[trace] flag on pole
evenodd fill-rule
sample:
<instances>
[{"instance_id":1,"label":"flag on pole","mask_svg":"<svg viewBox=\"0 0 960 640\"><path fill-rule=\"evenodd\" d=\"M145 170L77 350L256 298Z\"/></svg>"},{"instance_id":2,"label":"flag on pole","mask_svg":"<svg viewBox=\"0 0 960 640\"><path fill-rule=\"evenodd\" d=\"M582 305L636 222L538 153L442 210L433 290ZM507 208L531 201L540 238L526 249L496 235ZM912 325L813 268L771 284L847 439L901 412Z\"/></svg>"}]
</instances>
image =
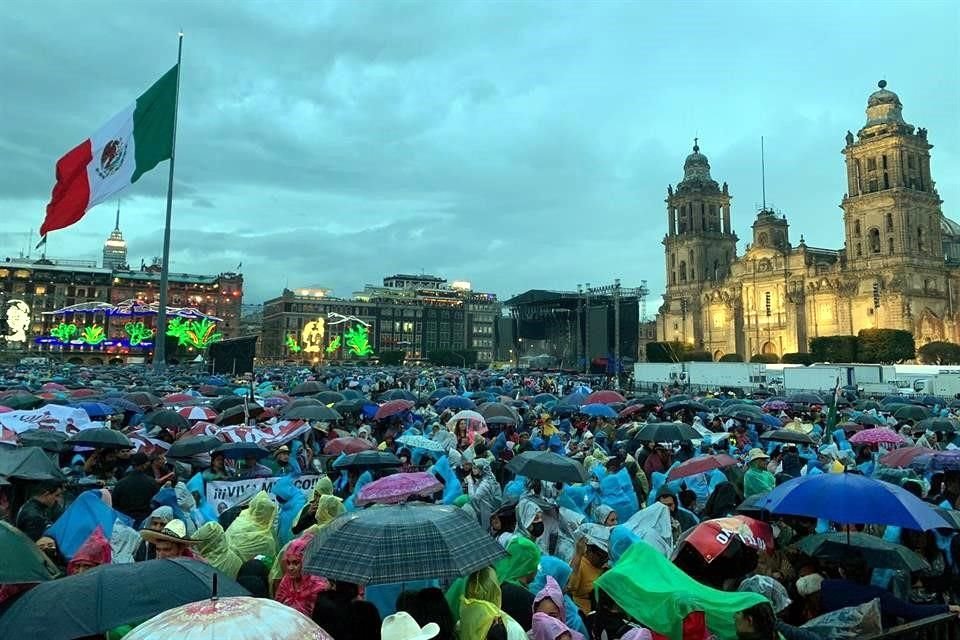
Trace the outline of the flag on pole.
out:
<instances>
[{"instance_id":1,"label":"flag on pole","mask_svg":"<svg viewBox=\"0 0 960 640\"><path fill-rule=\"evenodd\" d=\"M94 134L58 160L56 167L56 180L40 233L44 240L48 232L70 226L80 220L88 209L106 200L132 183L161 162L171 158L175 117L178 65L175 65L132 104L112 118Z\"/></svg>"},{"instance_id":2,"label":"flag on pole","mask_svg":"<svg viewBox=\"0 0 960 640\"><path fill-rule=\"evenodd\" d=\"M840 376L837 376L836 382L831 404L827 418L825 432L823 438L824 444L831 444L833 440L833 432L836 426L838 417L837 412L838 403L840 398L842 389Z\"/></svg>"}]
</instances>

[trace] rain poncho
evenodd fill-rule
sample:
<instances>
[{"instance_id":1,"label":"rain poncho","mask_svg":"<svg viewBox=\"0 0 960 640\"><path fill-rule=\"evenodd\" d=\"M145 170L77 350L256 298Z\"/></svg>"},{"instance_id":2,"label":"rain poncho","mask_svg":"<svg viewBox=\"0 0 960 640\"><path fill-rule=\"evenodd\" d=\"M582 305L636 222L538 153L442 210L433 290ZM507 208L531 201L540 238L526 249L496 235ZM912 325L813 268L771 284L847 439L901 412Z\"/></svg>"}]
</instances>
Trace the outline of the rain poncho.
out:
<instances>
[{"instance_id":1,"label":"rain poncho","mask_svg":"<svg viewBox=\"0 0 960 640\"><path fill-rule=\"evenodd\" d=\"M447 455L440 457L437 461L428 471L432 473L443 481L444 486L441 503L451 505L462 493L460 481L453 469Z\"/></svg>"},{"instance_id":2,"label":"rain poncho","mask_svg":"<svg viewBox=\"0 0 960 640\"><path fill-rule=\"evenodd\" d=\"M274 533L274 521L277 511L277 504L264 490L254 496L246 510L242 511L226 531L227 542L237 553L244 562L260 555L274 557L277 553L277 545Z\"/></svg>"},{"instance_id":3,"label":"rain poncho","mask_svg":"<svg viewBox=\"0 0 960 640\"><path fill-rule=\"evenodd\" d=\"M681 640L683 620L690 612L701 611L705 613L708 628L721 640L732 640L736 638L734 618L736 613L756 604L767 601L765 597L754 593L727 593L700 584L647 544L635 543L615 566L596 580L595 587L604 591L631 617L652 630L674 640Z\"/></svg>"},{"instance_id":4,"label":"rain poncho","mask_svg":"<svg viewBox=\"0 0 960 640\"><path fill-rule=\"evenodd\" d=\"M537 591L534 601L534 618L537 614L537 607L542 600L549 599L557 607L560 616L571 630L584 636L588 634L575 603L562 591L563 587L552 575L544 575L543 587ZM569 565L563 563L566 568L566 573L564 577L564 586L571 572ZM543 563L549 556L541 559L541 571L543 571ZM538 571L538 578L542 575Z\"/></svg>"},{"instance_id":5,"label":"rain poncho","mask_svg":"<svg viewBox=\"0 0 960 640\"><path fill-rule=\"evenodd\" d=\"M751 466L745 473L743 478L744 486L744 496L749 497L755 495L769 492L775 488L775 477L768 471L764 469L758 469Z\"/></svg>"},{"instance_id":6,"label":"rain poncho","mask_svg":"<svg viewBox=\"0 0 960 640\"><path fill-rule=\"evenodd\" d=\"M498 620L502 622L506 628L508 640L527 640L527 635L520 626L497 606L485 600L464 599L461 609L461 616L458 628L458 640L485 640L492 625Z\"/></svg>"},{"instance_id":7,"label":"rain poncho","mask_svg":"<svg viewBox=\"0 0 960 640\"><path fill-rule=\"evenodd\" d=\"M200 527L193 538L199 541L196 550L210 565L232 578L235 578L243 562L237 552L230 547L225 533L221 525L216 522L208 522Z\"/></svg>"},{"instance_id":8,"label":"rain poncho","mask_svg":"<svg viewBox=\"0 0 960 640\"><path fill-rule=\"evenodd\" d=\"M71 559L98 527L106 538L111 538L114 524L120 516L124 520L130 521L103 501L103 497L99 489L81 493L77 498L43 534L52 538L57 542L57 547L66 559Z\"/></svg>"},{"instance_id":9,"label":"rain poncho","mask_svg":"<svg viewBox=\"0 0 960 640\"><path fill-rule=\"evenodd\" d=\"M785 587L780 582L773 578L765 575L754 575L743 580L737 590L740 592L751 592L760 594L767 598L773 606L774 612L778 614L789 606L791 602Z\"/></svg>"},{"instance_id":10,"label":"rain poncho","mask_svg":"<svg viewBox=\"0 0 960 640\"><path fill-rule=\"evenodd\" d=\"M565 624L559 620L544 613L534 613L532 620L532 628L528 637L534 640L556 640L565 634L569 634L570 640L584 640L584 636L580 633L570 628Z\"/></svg>"},{"instance_id":11,"label":"rain poncho","mask_svg":"<svg viewBox=\"0 0 960 640\"><path fill-rule=\"evenodd\" d=\"M325 578L318 576L301 572L299 576L291 576L284 571L284 575L279 584L274 599L308 616L312 615L318 594L330 588L330 584ZM298 558L302 561L305 551L314 537L310 535L305 535L291 542L283 555L283 560L290 558Z\"/></svg>"},{"instance_id":12,"label":"rain poncho","mask_svg":"<svg viewBox=\"0 0 960 640\"><path fill-rule=\"evenodd\" d=\"M112 564L125 564L134 562L134 555L142 540L138 532L134 529L119 522L115 522L110 541L112 552Z\"/></svg>"},{"instance_id":13,"label":"rain poncho","mask_svg":"<svg viewBox=\"0 0 960 640\"><path fill-rule=\"evenodd\" d=\"M506 547L506 556L497 561L494 567L499 583L511 582L519 584L519 578L526 576L532 576L536 574L541 556L540 548L532 541L522 536L516 536Z\"/></svg>"},{"instance_id":14,"label":"rain poncho","mask_svg":"<svg viewBox=\"0 0 960 640\"><path fill-rule=\"evenodd\" d=\"M640 539L665 556L669 556L673 548L673 539L670 509L659 501L638 512L621 525Z\"/></svg>"},{"instance_id":15,"label":"rain poncho","mask_svg":"<svg viewBox=\"0 0 960 640\"><path fill-rule=\"evenodd\" d=\"M97 566L111 563L112 553L110 543L106 538L102 529L98 526L74 554L67 566L67 575L74 575L83 566Z\"/></svg>"},{"instance_id":16,"label":"rain poncho","mask_svg":"<svg viewBox=\"0 0 960 640\"><path fill-rule=\"evenodd\" d=\"M357 509L357 507L355 503L358 496L363 487L373 481L373 474L369 471L364 471L358 478L354 486L353 492L344 501L344 507L346 511L351 512Z\"/></svg>"},{"instance_id":17,"label":"rain poncho","mask_svg":"<svg viewBox=\"0 0 960 640\"><path fill-rule=\"evenodd\" d=\"M572 573L572 569L568 563L554 556L543 555L540 561L537 575L529 587L531 591L537 594L535 603L542 599L540 595L544 590L547 584L547 577L553 578L561 591L565 588ZM589 635L576 605L568 594L562 593L564 603L562 609L565 614L567 625L583 634Z\"/></svg>"},{"instance_id":18,"label":"rain poncho","mask_svg":"<svg viewBox=\"0 0 960 640\"><path fill-rule=\"evenodd\" d=\"M471 503L478 512L481 527L485 530L489 528L490 515L502 505L502 494L500 486L490 467L490 462L485 459L477 459L474 464L474 469L480 471L480 478L474 480L475 483L470 494Z\"/></svg>"},{"instance_id":19,"label":"rain poncho","mask_svg":"<svg viewBox=\"0 0 960 640\"><path fill-rule=\"evenodd\" d=\"M277 533L278 543L283 546L294 538L292 530L298 516L306 504L307 500L303 492L295 485L293 476L288 475L279 479L272 488L272 492L276 497L279 504L279 512Z\"/></svg>"}]
</instances>

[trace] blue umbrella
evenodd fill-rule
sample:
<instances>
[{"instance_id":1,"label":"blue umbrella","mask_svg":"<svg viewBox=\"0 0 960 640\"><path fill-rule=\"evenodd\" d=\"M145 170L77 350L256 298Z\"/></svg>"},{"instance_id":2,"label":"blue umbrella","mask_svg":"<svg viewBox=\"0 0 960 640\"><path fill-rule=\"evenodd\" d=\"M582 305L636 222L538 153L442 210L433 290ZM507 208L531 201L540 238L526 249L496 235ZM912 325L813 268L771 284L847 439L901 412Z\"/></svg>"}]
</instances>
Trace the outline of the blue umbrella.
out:
<instances>
[{"instance_id":1,"label":"blue umbrella","mask_svg":"<svg viewBox=\"0 0 960 640\"><path fill-rule=\"evenodd\" d=\"M604 404L588 404L580 407L579 411L584 414L594 417L614 418L618 417L616 411L609 406Z\"/></svg>"},{"instance_id":2,"label":"blue umbrella","mask_svg":"<svg viewBox=\"0 0 960 640\"><path fill-rule=\"evenodd\" d=\"M440 388L435 390L428 396L428 400L433 401L439 400L446 397L451 396L453 392L448 388Z\"/></svg>"},{"instance_id":3,"label":"blue umbrella","mask_svg":"<svg viewBox=\"0 0 960 640\"><path fill-rule=\"evenodd\" d=\"M774 514L793 515L822 519L843 524L869 524L892 525L915 530L928 530L950 526L935 512L930 504L925 503L907 491L895 485L856 474L839 474L827 473L797 478L786 482L770 492L762 503L762 507Z\"/></svg>"},{"instance_id":4,"label":"blue umbrella","mask_svg":"<svg viewBox=\"0 0 960 640\"><path fill-rule=\"evenodd\" d=\"M465 410L473 410L477 407L474 401L466 397L462 396L451 395L440 399L435 405L436 409L441 411L446 409Z\"/></svg>"},{"instance_id":5,"label":"blue umbrella","mask_svg":"<svg viewBox=\"0 0 960 640\"><path fill-rule=\"evenodd\" d=\"M589 394L583 393L572 393L561 399L561 403L565 405L574 405L579 406L584 404L588 395Z\"/></svg>"},{"instance_id":6,"label":"blue umbrella","mask_svg":"<svg viewBox=\"0 0 960 640\"><path fill-rule=\"evenodd\" d=\"M98 402L82 402L73 404L72 406L83 409L88 415L92 419L107 417L113 414L122 412L122 409L116 408L109 404Z\"/></svg>"},{"instance_id":7,"label":"blue umbrella","mask_svg":"<svg viewBox=\"0 0 960 640\"><path fill-rule=\"evenodd\" d=\"M762 417L762 423L775 429L783 428L783 421L777 417L769 414L764 414Z\"/></svg>"}]
</instances>

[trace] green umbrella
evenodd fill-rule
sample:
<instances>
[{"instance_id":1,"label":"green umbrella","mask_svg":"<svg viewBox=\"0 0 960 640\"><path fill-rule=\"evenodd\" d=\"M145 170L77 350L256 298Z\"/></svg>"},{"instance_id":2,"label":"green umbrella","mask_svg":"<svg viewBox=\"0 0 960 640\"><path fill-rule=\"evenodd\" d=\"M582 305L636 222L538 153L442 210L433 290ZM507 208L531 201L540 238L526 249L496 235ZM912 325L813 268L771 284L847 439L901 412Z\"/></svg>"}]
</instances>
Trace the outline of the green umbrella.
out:
<instances>
[{"instance_id":1,"label":"green umbrella","mask_svg":"<svg viewBox=\"0 0 960 640\"><path fill-rule=\"evenodd\" d=\"M864 560L869 566L901 570L910 572L929 569L929 565L924 558L902 545L886 541L881 538L861 532L831 532L808 536L796 544L795 548L808 556L836 560L840 561L852 557L858 557Z\"/></svg>"},{"instance_id":2,"label":"green umbrella","mask_svg":"<svg viewBox=\"0 0 960 640\"><path fill-rule=\"evenodd\" d=\"M6 522L0 521L0 555L4 560L0 565L0 584L15 584L44 582L53 579L58 575L58 571L52 563L26 535Z\"/></svg>"},{"instance_id":3,"label":"green umbrella","mask_svg":"<svg viewBox=\"0 0 960 640\"><path fill-rule=\"evenodd\" d=\"M899 420L910 420L919 421L924 419L930 417L930 412L926 407L917 405L905 405L896 409L893 413L893 417Z\"/></svg>"},{"instance_id":4,"label":"green umbrella","mask_svg":"<svg viewBox=\"0 0 960 640\"><path fill-rule=\"evenodd\" d=\"M0 404L14 410L27 410L36 408L48 402L45 400L29 393L17 393L0 399Z\"/></svg>"}]
</instances>

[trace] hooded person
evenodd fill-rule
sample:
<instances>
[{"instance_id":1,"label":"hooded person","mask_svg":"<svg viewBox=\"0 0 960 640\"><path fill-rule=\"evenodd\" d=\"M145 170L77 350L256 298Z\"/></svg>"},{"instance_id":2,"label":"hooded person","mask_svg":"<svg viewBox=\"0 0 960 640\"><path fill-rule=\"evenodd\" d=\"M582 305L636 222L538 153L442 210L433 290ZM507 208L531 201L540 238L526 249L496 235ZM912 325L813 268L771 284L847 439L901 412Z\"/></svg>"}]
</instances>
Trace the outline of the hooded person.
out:
<instances>
[{"instance_id":1,"label":"hooded person","mask_svg":"<svg viewBox=\"0 0 960 640\"><path fill-rule=\"evenodd\" d=\"M600 526L612 527L618 524L618 514L613 508L605 504L600 504L594 509L593 518L596 523L602 525Z\"/></svg>"},{"instance_id":2,"label":"hooded person","mask_svg":"<svg viewBox=\"0 0 960 640\"><path fill-rule=\"evenodd\" d=\"M502 504L502 493L501 488L492 471L489 459L480 458L475 460L471 473L471 480L469 494L471 503L478 513L479 521L484 528L489 527L490 517Z\"/></svg>"},{"instance_id":3,"label":"hooded person","mask_svg":"<svg viewBox=\"0 0 960 640\"><path fill-rule=\"evenodd\" d=\"M172 519L159 531L148 529L143 530L139 533L143 539L153 545L156 551L156 559L164 559L183 557L197 559L197 555L189 548L197 543L187 535L185 523L178 519Z\"/></svg>"},{"instance_id":4,"label":"hooded person","mask_svg":"<svg viewBox=\"0 0 960 640\"><path fill-rule=\"evenodd\" d=\"M501 629L498 637L508 640L527 640L528 636L521 627L499 608L495 604L482 600L464 599L461 609L461 617L458 626L458 640L486 640L492 637L491 631L495 626Z\"/></svg>"},{"instance_id":5,"label":"hooded person","mask_svg":"<svg viewBox=\"0 0 960 640\"><path fill-rule=\"evenodd\" d=\"M746 469L743 479L744 485L744 496L749 497L755 495L769 492L775 488L776 482L774 475L767 470L766 466L771 458L759 448L753 448L748 453L744 462Z\"/></svg>"},{"instance_id":6,"label":"hooded person","mask_svg":"<svg viewBox=\"0 0 960 640\"><path fill-rule=\"evenodd\" d=\"M581 639L588 635L582 619L575 604L563 592L562 587L552 575L545 575L544 586L536 593L534 600L532 621L535 628L538 614L550 616L563 623L574 634L573 639ZM548 558L541 558L541 569L544 561ZM567 565L556 559L559 562L569 569Z\"/></svg>"},{"instance_id":7,"label":"hooded person","mask_svg":"<svg viewBox=\"0 0 960 640\"><path fill-rule=\"evenodd\" d=\"M532 500L524 498L520 500L517 505L516 512L516 527L515 532L519 535L540 544L541 539L545 537L545 524L542 509Z\"/></svg>"},{"instance_id":8,"label":"hooded person","mask_svg":"<svg viewBox=\"0 0 960 640\"><path fill-rule=\"evenodd\" d=\"M172 507L166 506L158 507L144 520L141 531L146 530L161 531L168 523L174 519L174 512ZM151 560L156 558L156 550L152 544L146 539L140 536L140 542L134 554L134 561L138 561Z\"/></svg>"},{"instance_id":9,"label":"hooded person","mask_svg":"<svg viewBox=\"0 0 960 640\"><path fill-rule=\"evenodd\" d=\"M243 563L239 555L229 546L223 527L217 522L208 522L201 526L193 537L197 542L197 552L212 566L232 578L236 578L238 571Z\"/></svg>"},{"instance_id":10,"label":"hooded person","mask_svg":"<svg viewBox=\"0 0 960 640\"><path fill-rule=\"evenodd\" d=\"M729 482L721 482L713 491L708 498L704 507L702 514L704 520L727 517L734 514L736 508L741 501L734 485Z\"/></svg>"},{"instance_id":11,"label":"hooded person","mask_svg":"<svg viewBox=\"0 0 960 640\"><path fill-rule=\"evenodd\" d=\"M324 475L317 482L311 492L308 500L294 520L292 531L293 535L298 535L311 526L316 523L315 517L318 503L321 497L327 495L332 496L334 493L333 483L329 477Z\"/></svg>"},{"instance_id":12,"label":"hooded person","mask_svg":"<svg viewBox=\"0 0 960 640\"><path fill-rule=\"evenodd\" d=\"M532 620L532 626L527 638L531 640L584 640L584 636L578 632L568 627L564 622L545 613L534 613Z\"/></svg>"},{"instance_id":13,"label":"hooded person","mask_svg":"<svg viewBox=\"0 0 960 640\"><path fill-rule=\"evenodd\" d=\"M250 502L248 508L242 511L226 530L227 541L244 562L259 555L274 557L277 553L277 543L273 532L274 522L278 508L276 503L266 491L259 491Z\"/></svg>"},{"instance_id":14,"label":"hooded person","mask_svg":"<svg viewBox=\"0 0 960 640\"><path fill-rule=\"evenodd\" d=\"M103 564L110 564L112 559L112 550L109 542L104 535L102 528L98 526L71 558L67 566L67 575L76 575Z\"/></svg>"},{"instance_id":15,"label":"hooded person","mask_svg":"<svg viewBox=\"0 0 960 640\"><path fill-rule=\"evenodd\" d=\"M313 535L307 534L292 541L282 555L283 575L277 588L275 596L275 600L299 611L305 615L311 615L315 606L318 594L331 588L330 582L321 576L303 573L303 560L305 552L310 543L313 539Z\"/></svg>"}]
</instances>

